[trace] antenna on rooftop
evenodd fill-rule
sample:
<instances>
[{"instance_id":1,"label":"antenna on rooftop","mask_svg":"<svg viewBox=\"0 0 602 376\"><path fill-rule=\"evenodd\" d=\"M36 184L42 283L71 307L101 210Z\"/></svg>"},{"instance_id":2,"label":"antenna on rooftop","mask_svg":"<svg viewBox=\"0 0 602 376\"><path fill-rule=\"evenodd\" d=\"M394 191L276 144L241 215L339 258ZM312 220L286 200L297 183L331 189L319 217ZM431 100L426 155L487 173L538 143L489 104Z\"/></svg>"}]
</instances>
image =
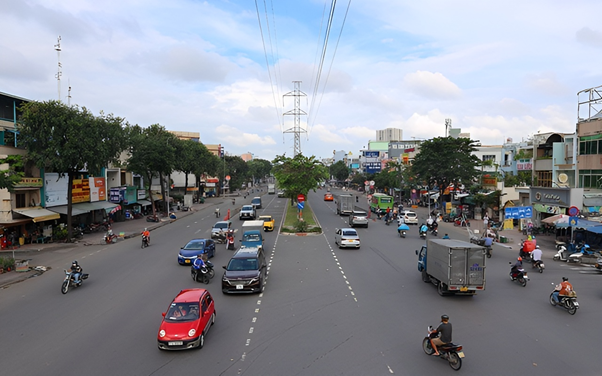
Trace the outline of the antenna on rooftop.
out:
<instances>
[{"instance_id":1,"label":"antenna on rooftop","mask_svg":"<svg viewBox=\"0 0 602 376\"><path fill-rule=\"evenodd\" d=\"M448 130L451 130L452 124L452 120L448 118L449 119L445 119L445 137L448 137L449 133L448 134Z\"/></svg>"},{"instance_id":2,"label":"antenna on rooftop","mask_svg":"<svg viewBox=\"0 0 602 376\"><path fill-rule=\"evenodd\" d=\"M61 40L61 36L59 34L58 39L56 46L55 44L53 48L57 51L58 65L58 70L56 75L54 76L57 78L58 92L58 97L59 103L61 100L61 87L60 80L62 75L62 71L61 70L62 66L60 60L60 56L61 48L60 44Z\"/></svg>"}]
</instances>

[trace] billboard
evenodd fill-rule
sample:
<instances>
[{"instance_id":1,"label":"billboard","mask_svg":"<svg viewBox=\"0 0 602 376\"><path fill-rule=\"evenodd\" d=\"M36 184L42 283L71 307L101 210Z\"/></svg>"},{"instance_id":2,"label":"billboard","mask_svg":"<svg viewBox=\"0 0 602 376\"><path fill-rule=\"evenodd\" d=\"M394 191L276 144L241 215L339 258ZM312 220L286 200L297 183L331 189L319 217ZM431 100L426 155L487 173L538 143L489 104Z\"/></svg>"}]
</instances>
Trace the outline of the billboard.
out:
<instances>
[{"instance_id":1,"label":"billboard","mask_svg":"<svg viewBox=\"0 0 602 376\"><path fill-rule=\"evenodd\" d=\"M106 201L106 196L105 177L90 177L88 185L89 185L89 192L90 202Z\"/></svg>"},{"instance_id":2,"label":"billboard","mask_svg":"<svg viewBox=\"0 0 602 376\"><path fill-rule=\"evenodd\" d=\"M44 183L45 187L44 191L45 195L44 199L45 201L45 207L51 207L63 205L68 205L68 176L59 177L59 173L44 173Z\"/></svg>"}]
</instances>

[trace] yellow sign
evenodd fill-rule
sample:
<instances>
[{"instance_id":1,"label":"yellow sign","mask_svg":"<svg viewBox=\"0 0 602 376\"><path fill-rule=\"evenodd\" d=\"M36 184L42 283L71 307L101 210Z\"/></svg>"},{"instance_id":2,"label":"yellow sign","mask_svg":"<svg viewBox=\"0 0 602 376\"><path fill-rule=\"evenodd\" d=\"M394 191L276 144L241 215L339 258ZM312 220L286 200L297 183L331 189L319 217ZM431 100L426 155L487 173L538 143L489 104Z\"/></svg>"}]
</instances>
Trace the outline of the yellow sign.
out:
<instances>
[{"instance_id":1,"label":"yellow sign","mask_svg":"<svg viewBox=\"0 0 602 376\"><path fill-rule=\"evenodd\" d=\"M23 177L19 182L15 184L15 187L42 187L43 185L43 179L41 178Z\"/></svg>"}]
</instances>

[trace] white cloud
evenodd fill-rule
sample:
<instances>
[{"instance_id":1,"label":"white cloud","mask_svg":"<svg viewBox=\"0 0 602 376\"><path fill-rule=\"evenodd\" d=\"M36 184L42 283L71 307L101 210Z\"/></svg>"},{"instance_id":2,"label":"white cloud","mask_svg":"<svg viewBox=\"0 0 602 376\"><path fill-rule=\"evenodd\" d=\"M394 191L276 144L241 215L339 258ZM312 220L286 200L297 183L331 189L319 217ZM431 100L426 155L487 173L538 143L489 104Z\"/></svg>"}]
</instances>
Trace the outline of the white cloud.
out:
<instances>
[{"instance_id":1,"label":"white cloud","mask_svg":"<svg viewBox=\"0 0 602 376\"><path fill-rule=\"evenodd\" d=\"M452 82L446 78L443 74L424 71L418 71L407 75L403 78L403 85L414 93L427 98L436 99L457 99L462 95L461 90Z\"/></svg>"},{"instance_id":2,"label":"white cloud","mask_svg":"<svg viewBox=\"0 0 602 376\"><path fill-rule=\"evenodd\" d=\"M226 125L220 125L215 130L218 139L223 141L223 143L249 149L249 148L262 147L268 145L273 145L277 143L269 136L262 136L245 132L237 128Z\"/></svg>"}]
</instances>

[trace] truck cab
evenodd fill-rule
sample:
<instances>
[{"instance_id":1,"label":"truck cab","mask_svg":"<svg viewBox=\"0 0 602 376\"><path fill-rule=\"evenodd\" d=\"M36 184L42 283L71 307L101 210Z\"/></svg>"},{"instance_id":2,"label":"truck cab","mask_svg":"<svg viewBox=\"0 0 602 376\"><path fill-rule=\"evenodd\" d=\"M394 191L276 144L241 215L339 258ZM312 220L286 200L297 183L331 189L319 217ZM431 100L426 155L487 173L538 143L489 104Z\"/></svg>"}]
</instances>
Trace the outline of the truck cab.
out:
<instances>
[{"instance_id":1,"label":"truck cab","mask_svg":"<svg viewBox=\"0 0 602 376\"><path fill-rule=\"evenodd\" d=\"M254 247L263 248L263 240L262 231L264 228L264 220L253 220L251 221L246 221L243 225L243 234L241 240L241 246L249 248Z\"/></svg>"}]
</instances>

